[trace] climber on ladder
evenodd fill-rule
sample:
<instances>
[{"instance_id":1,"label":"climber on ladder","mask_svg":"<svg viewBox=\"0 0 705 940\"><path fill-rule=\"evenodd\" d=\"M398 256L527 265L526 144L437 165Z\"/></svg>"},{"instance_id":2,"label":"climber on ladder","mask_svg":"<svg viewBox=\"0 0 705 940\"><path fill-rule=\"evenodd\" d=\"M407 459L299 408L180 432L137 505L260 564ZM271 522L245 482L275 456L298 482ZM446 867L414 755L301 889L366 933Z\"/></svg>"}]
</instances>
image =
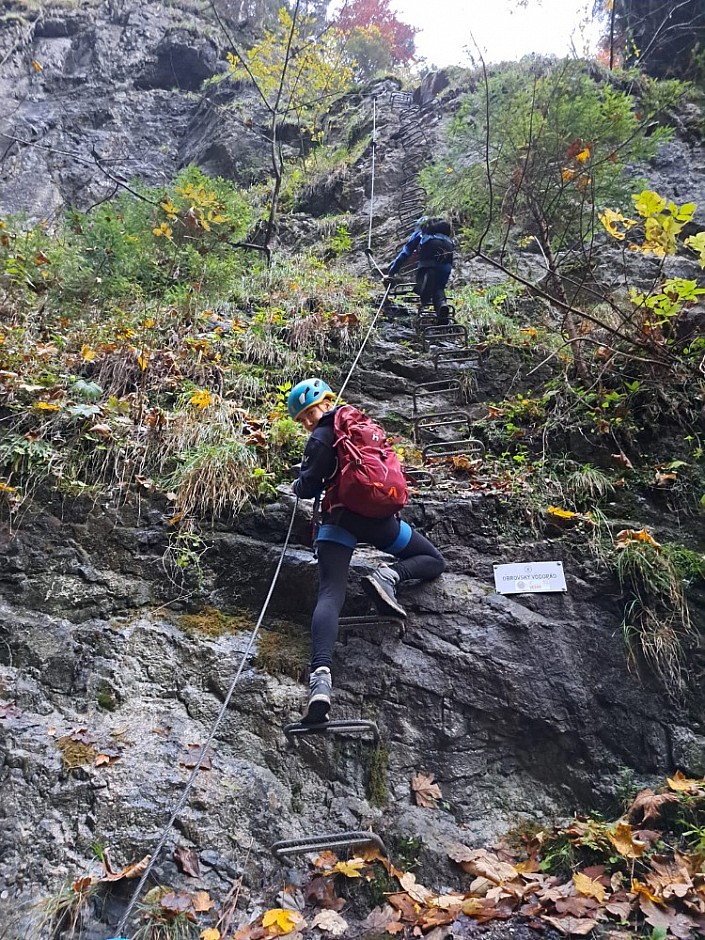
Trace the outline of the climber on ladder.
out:
<instances>
[{"instance_id":1,"label":"climber on ladder","mask_svg":"<svg viewBox=\"0 0 705 940\"><path fill-rule=\"evenodd\" d=\"M419 296L419 312L423 310L424 306L432 303L435 311L438 325L446 325L449 321L450 308L444 290L451 274L454 252L457 246L453 239L450 223L443 219L423 217L416 222L414 231L394 260L388 267L387 278L393 278L397 271L416 254L417 259L415 273L416 279L414 290Z\"/></svg>"},{"instance_id":2,"label":"climber on ladder","mask_svg":"<svg viewBox=\"0 0 705 940\"><path fill-rule=\"evenodd\" d=\"M310 500L325 491L322 523L316 537L319 573L319 589L311 625L311 658L310 693L304 723L315 724L327 721L330 707L332 653L337 638L339 617L345 598L349 564L358 541L367 542L398 559L393 565L380 567L362 580L362 586L382 615L405 619L406 613L395 596L398 583L413 579L430 580L440 575L446 567L443 557L431 542L398 518L398 512L407 502L408 490L398 458L387 442L385 431L352 406L339 405L330 387L319 378L308 378L295 385L288 396L288 411L311 435L305 448L300 475L293 485L295 496Z\"/></svg>"}]
</instances>

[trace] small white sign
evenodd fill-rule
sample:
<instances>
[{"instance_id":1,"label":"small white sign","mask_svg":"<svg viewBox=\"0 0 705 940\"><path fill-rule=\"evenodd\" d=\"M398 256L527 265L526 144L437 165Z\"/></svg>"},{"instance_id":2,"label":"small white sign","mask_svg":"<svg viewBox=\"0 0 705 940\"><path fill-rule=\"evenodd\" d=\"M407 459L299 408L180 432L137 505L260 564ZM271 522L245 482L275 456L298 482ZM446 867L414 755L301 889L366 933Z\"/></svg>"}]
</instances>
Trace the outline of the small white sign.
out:
<instances>
[{"instance_id":1,"label":"small white sign","mask_svg":"<svg viewBox=\"0 0 705 940\"><path fill-rule=\"evenodd\" d=\"M567 588L562 563L561 561L549 562L517 563L493 565L496 592L502 594L521 593L566 592Z\"/></svg>"}]
</instances>

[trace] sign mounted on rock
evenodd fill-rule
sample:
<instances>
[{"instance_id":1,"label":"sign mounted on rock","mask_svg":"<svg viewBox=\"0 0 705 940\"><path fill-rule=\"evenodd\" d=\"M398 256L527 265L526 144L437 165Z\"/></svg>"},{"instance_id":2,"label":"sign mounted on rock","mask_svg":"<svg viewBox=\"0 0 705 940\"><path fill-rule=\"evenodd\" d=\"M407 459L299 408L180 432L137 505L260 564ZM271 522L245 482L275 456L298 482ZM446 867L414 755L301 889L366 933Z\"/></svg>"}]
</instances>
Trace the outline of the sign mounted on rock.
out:
<instances>
[{"instance_id":1,"label":"sign mounted on rock","mask_svg":"<svg viewBox=\"0 0 705 940\"><path fill-rule=\"evenodd\" d=\"M527 593L566 592L567 589L562 561L548 562L498 564L493 566L496 592L502 594Z\"/></svg>"}]
</instances>

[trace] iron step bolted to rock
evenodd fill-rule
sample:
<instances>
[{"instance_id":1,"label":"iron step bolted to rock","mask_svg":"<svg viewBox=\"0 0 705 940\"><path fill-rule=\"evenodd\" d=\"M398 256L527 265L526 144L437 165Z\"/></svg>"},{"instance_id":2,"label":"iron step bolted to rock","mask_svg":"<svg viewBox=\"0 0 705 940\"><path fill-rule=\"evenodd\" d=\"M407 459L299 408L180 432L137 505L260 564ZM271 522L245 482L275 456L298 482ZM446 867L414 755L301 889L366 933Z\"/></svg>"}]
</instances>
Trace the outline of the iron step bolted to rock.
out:
<instances>
[{"instance_id":1,"label":"iron step bolted to rock","mask_svg":"<svg viewBox=\"0 0 705 940\"><path fill-rule=\"evenodd\" d=\"M380 739L379 729L374 722L362 719L336 719L314 724L307 724L301 721L288 724L283 729L289 743L295 743L298 737L311 735L357 735L364 737L369 735L375 745L379 743Z\"/></svg>"},{"instance_id":2,"label":"iron step bolted to rock","mask_svg":"<svg viewBox=\"0 0 705 940\"><path fill-rule=\"evenodd\" d=\"M369 627L397 627L397 639L401 638L405 635L406 629L406 624L404 619L390 615L371 613L370 614L344 617L339 617L339 627L343 635L353 633L369 631Z\"/></svg>"},{"instance_id":3,"label":"iron step bolted to rock","mask_svg":"<svg viewBox=\"0 0 705 940\"><path fill-rule=\"evenodd\" d=\"M283 840L272 845L271 849L274 855L280 860L287 857L312 852L350 848L367 845L373 845L387 858L388 852L382 838L370 831L344 831L339 833L322 834L305 838Z\"/></svg>"}]
</instances>

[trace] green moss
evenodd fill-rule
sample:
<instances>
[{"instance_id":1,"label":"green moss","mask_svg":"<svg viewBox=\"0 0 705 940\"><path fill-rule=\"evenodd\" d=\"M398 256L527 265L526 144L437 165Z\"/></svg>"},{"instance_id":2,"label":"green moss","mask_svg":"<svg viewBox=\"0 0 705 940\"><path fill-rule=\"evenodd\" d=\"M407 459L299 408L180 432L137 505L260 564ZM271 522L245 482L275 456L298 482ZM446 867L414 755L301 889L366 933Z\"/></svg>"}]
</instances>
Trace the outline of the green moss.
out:
<instances>
[{"instance_id":1,"label":"green moss","mask_svg":"<svg viewBox=\"0 0 705 940\"><path fill-rule=\"evenodd\" d=\"M73 735L67 735L57 740L56 744L61 753L64 768L68 771L74 770L88 764L92 764L97 754L96 750L92 745L76 740Z\"/></svg>"},{"instance_id":2,"label":"green moss","mask_svg":"<svg viewBox=\"0 0 705 940\"><path fill-rule=\"evenodd\" d=\"M108 684L104 683L99 686L96 693L96 699L98 707L106 711L114 711L117 707L119 703L115 692Z\"/></svg>"},{"instance_id":3,"label":"green moss","mask_svg":"<svg viewBox=\"0 0 705 940\"><path fill-rule=\"evenodd\" d=\"M182 615L178 620L178 625L181 630L192 636L201 635L213 638L218 638L226 634L236 634L243 631L252 629L254 624L249 613L245 612L240 612L230 615L224 613L217 608L210 606L205 606L197 613Z\"/></svg>"},{"instance_id":4,"label":"green moss","mask_svg":"<svg viewBox=\"0 0 705 940\"><path fill-rule=\"evenodd\" d=\"M368 790L370 802L375 806L381 807L386 804L388 797L388 762L389 754L387 748L379 744L371 753L369 765Z\"/></svg>"},{"instance_id":5,"label":"green moss","mask_svg":"<svg viewBox=\"0 0 705 940\"><path fill-rule=\"evenodd\" d=\"M258 638L257 653L253 661L255 666L273 675L288 676L299 681L308 669L309 659L309 642L308 637L299 626L285 621L274 624L272 629L262 630Z\"/></svg>"}]
</instances>

